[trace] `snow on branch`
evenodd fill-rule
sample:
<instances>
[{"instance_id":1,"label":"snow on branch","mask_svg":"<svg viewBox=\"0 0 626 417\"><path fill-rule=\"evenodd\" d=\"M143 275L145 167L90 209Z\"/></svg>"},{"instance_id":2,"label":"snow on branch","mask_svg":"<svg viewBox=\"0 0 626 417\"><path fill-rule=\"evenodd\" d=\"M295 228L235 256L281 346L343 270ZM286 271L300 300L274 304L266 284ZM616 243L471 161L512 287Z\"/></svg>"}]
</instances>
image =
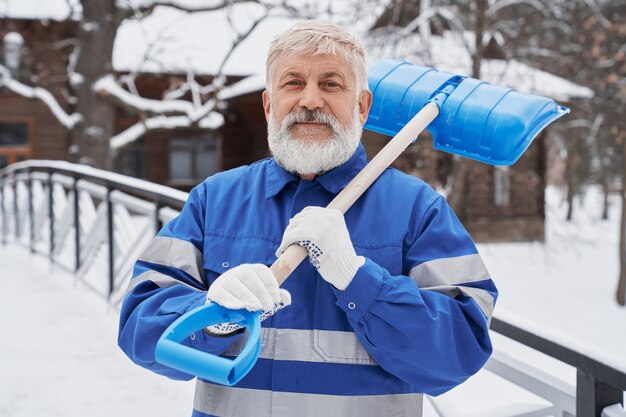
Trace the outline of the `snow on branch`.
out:
<instances>
[{"instance_id":1,"label":"snow on branch","mask_svg":"<svg viewBox=\"0 0 626 417\"><path fill-rule=\"evenodd\" d=\"M184 100L160 100L148 99L132 93L121 87L116 81L113 75L109 74L99 79L93 86L93 90L100 95L109 95L116 99L124 105L140 111L155 113L182 113L187 115L190 119L196 110L194 106L191 102Z\"/></svg>"},{"instance_id":2,"label":"snow on branch","mask_svg":"<svg viewBox=\"0 0 626 417\"><path fill-rule=\"evenodd\" d=\"M174 0L167 1L163 0L159 1L151 1L144 5L135 3L131 0L119 1L119 6L137 9L142 12L150 11L157 7L168 7L191 13L196 12L203 12L220 10L238 3L258 3L258 0L214 0L194 3L189 2L185 3Z\"/></svg>"},{"instance_id":3,"label":"snow on branch","mask_svg":"<svg viewBox=\"0 0 626 417\"><path fill-rule=\"evenodd\" d=\"M115 136L111 138L110 145L112 150L118 149L136 140L149 131L158 130L169 130L190 127L195 124L201 128L206 129L217 129L223 124L224 120L223 116L219 113L212 111L207 115L199 120L195 121L186 116L165 116L161 115L146 119L139 122Z\"/></svg>"},{"instance_id":4,"label":"snow on branch","mask_svg":"<svg viewBox=\"0 0 626 417\"><path fill-rule=\"evenodd\" d=\"M502 0L494 3L485 11L485 15L488 17L494 16L497 12L510 6L522 4L526 4L530 6L535 9L545 17L548 17L550 13L546 9L546 5L540 1L536 0Z\"/></svg>"},{"instance_id":5,"label":"snow on branch","mask_svg":"<svg viewBox=\"0 0 626 417\"><path fill-rule=\"evenodd\" d=\"M13 92L24 97L38 99L48 106L55 117L69 130L73 129L77 123L82 120L82 116L79 113L67 114L52 94L47 90L40 87L32 87L24 84L11 77L10 71L5 67L0 64L0 86L4 86Z\"/></svg>"},{"instance_id":6,"label":"snow on branch","mask_svg":"<svg viewBox=\"0 0 626 417\"><path fill-rule=\"evenodd\" d=\"M115 150L135 141L150 131L159 130L170 130L195 126L204 129L216 130L225 123L223 115L215 111L218 102L213 98L200 106L195 106L190 102L182 100L173 100L165 101L151 100L136 96L120 87L113 79L102 81L108 77L99 80L97 84L101 82L100 86L110 87L105 91L112 91L131 105L138 109L157 113L176 112L181 112L186 114L169 116L162 114L141 120L134 125L111 138L110 143L111 150ZM111 80L116 87L110 86ZM230 91L231 95L235 91Z\"/></svg>"}]
</instances>

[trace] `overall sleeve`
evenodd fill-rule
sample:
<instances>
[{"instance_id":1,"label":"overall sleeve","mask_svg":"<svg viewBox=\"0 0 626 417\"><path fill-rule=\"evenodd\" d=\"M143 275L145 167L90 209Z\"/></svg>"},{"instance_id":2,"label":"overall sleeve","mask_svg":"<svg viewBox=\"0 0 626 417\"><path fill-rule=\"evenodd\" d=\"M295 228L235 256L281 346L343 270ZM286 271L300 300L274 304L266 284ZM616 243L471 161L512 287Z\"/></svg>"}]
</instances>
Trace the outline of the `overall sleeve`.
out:
<instances>
[{"instance_id":1,"label":"overall sleeve","mask_svg":"<svg viewBox=\"0 0 626 417\"><path fill-rule=\"evenodd\" d=\"M118 341L119 346L133 362L150 370L174 379L191 380L194 376L167 367L155 361L155 349L157 341L169 325L186 312L205 304L207 286L203 268L204 210L204 192L202 184L192 190L186 203L179 216L166 224L135 263L132 277L121 307ZM185 340L183 344L214 354L221 354L237 337L213 337L202 331L198 331Z\"/></svg>"},{"instance_id":2,"label":"overall sleeve","mask_svg":"<svg viewBox=\"0 0 626 417\"><path fill-rule=\"evenodd\" d=\"M359 340L382 368L429 395L438 395L461 383L480 369L491 354L492 349L488 331L488 326L497 295L497 291L471 239L443 198L439 196L430 205L423 215L413 220L404 242L403 271L407 275L393 276L385 269L368 258L344 292L337 291L337 305L344 310Z\"/></svg>"}]
</instances>

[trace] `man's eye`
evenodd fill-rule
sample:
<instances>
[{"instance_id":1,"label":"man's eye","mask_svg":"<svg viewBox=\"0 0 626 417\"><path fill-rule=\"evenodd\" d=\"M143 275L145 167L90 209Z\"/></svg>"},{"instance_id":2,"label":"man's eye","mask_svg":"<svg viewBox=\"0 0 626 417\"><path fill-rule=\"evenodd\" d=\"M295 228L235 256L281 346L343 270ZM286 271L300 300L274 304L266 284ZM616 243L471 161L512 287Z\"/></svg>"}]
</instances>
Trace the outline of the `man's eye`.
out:
<instances>
[{"instance_id":1,"label":"man's eye","mask_svg":"<svg viewBox=\"0 0 626 417\"><path fill-rule=\"evenodd\" d=\"M325 85L325 86L332 89L336 89L341 87L342 86L338 83L333 81L329 81L323 84Z\"/></svg>"},{"instance_id":2,"label":"man's eye","mask_svg":"<svg viewBox=\"0 0 626 417\"><path fill-rule=\"evenodd\" d=\"M292 81L287 81L285 84L285 86L297 86L302 85L302 82L297 80L290 80Z\"/></svg>"}]
</instances>

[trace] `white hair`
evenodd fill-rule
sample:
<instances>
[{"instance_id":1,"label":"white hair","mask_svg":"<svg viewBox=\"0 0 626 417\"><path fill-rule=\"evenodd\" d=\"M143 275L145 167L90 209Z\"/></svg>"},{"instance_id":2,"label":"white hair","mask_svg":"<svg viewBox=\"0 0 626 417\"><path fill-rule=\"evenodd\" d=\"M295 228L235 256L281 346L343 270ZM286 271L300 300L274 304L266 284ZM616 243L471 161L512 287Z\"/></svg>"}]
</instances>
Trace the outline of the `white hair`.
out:
<instances>
[{"instance_id":1,"label":"white hair","mask_svg":"<svg viewBox=\"0 0 626 417\"><path fill-rule=\"evenodd\" d=\"M366 51L359 39L338 25L322 21L305 21L294 25L273 40L268 53L266 64L266 79L268 89L271 93L271 78L273 74L276 61L283 56L294 56L302 54L320 55L331 54L338 54L342 56L351 64L355 77L357 94L364 90L368 90L366 62Z\"/></svg>"}]
</instances>

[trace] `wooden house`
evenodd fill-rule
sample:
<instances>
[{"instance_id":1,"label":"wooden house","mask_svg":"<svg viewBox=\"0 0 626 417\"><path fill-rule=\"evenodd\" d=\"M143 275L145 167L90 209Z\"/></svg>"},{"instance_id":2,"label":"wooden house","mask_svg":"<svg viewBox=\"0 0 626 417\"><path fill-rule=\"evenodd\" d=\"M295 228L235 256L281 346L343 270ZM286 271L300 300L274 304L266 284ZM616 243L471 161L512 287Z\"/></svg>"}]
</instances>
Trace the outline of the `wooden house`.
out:
<instances>
[{"instance_id":1,"label":"wooden house","mask_svg":"<svg viewBox=\"0 0 626 417\"><path fill-rule=\"evenodd\" d=\"M264 87L262 83L228 98L222 111L226 121L218 131L194 129L151 132L121 149L115 157L115 170L124 174L187 190L213 173L253 162L269 155L266 139L266 125L262 107L261 94ZM545 140L537 139L517 164L509 168L496 168L478 163L471 163L466 178L466 193L457 214L477 241L507 241L542 240L544 233L544 198L546 163ZM38 100L28 99L0 87L0 167L24 159L66 159L70 144L68 130L52 116L47 106ZM0 39L6 38L7 34L18 33L22 36L21 65L15 76L25 83L38 85L49 90L63 103L70 85L65 72L71 50L66 43L75 34L77 22L15 18L0 20ZM411 147L395 164L399 169L422 178L437 188L443 187L440 171L447 163L444 154L433 150L427 136ZM166 64L159 68L173 68L166 72L150 71L136 73L135 84L142 97L160 99L169 87L184 80L187 75ZM138 121L139 115L119 106L116 111L115 132L120 132ZM369 156L373 156L389 139L366 131L363 141ZM228 71L227 67L228 83L236 82L245 76L242 69ZM263 61L249 64L251 52L246 51L249 74L262 69ZM195 74L200 83L209 81L211 72ZM113 60L116 70L123 74L131 70ZM255 51L256 56L264 56L264 52ZM266 43L270 35L261 36ZM0 45L6 53L6 45Z\"/></svg>"}]
</instances>

